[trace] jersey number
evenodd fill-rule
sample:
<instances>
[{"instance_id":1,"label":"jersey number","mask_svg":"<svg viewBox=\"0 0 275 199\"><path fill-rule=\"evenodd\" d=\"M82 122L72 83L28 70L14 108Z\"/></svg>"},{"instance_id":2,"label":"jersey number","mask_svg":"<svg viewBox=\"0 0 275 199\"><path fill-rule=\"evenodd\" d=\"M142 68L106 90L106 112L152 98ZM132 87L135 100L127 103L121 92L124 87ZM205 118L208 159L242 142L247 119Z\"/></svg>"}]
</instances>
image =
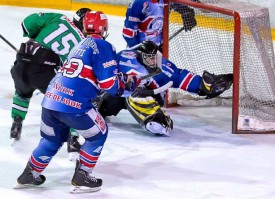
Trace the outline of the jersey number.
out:
<instances>
[{"instance_id":1,"label":"jersey number","mask_svg":"<svg viewBox=\"0 0 275 199\"><path fill-rule=\"evenodd\" d=\"M81 72L84 66L83 61L80 59L75 58L71 58L68 63L67 61L66 61L62 68L62 75L70 78L74 78L78 76Z\"/></svg>"},{"instance_id":2,"label":"jersey number","mask_svg":"<svg viewBox=\"0 0 275 199\"><path fill-rule=\"evenodd\" d=\"M79 43L73 34L74 33L69 33L67 34L61 38L61 45L58 41L54 41L51 46L51 49L56 53L60 55L65 55L69 53L71 47L69 42L71 41L74 45L74 46L78 44ZM46 44L47 44L56 39L56 37L57 37L68 30L70 29L63 24L59 24L59 28L51 33L51 34L44 38L43 42Z\"/></svg>"}]
</instances>

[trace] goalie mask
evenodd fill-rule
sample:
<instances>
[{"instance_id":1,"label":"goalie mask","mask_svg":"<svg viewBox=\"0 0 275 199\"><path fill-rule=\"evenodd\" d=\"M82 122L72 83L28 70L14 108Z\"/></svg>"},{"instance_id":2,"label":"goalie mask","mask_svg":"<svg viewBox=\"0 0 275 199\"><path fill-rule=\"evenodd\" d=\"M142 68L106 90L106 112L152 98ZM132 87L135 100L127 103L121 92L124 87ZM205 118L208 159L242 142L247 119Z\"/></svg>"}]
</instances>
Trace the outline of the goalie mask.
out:
<instances>
[{"instance_id":1,"label":"goalie mask","mask_svg":"<svg viewBox=\"0 0 275 199\"><path fill-rule=\"evenodd\" d=\"M86 13L84 18L83 21L83 25L84 29L83 33L86 35L91 35L95 38L101 38L106 39L108 35L107 30L108 32L108 21L107 17L103 12L99 11L92 11Z\"/></svg>"},{"instance_id":2,"label":"goalie mask","mask_svg":"<svg viewBox=\"0 0 275 199\"><path fill-rule=\"evenodd\" d=\"M73 17L73 22L76 27L80 30L81 30L82 33L83 30L83 19L87 11L88 12L92 10L88 8L82 8L78 10Z\"/></svg>"},{"instance_id":3,"label":"goalie mask","mask_svg":"<svg viewBox=\"0 0 275 199\"><path fill-rule=\"evenodd\" d=\"M137 52L137 60L143 65L144 65L149 73L154 72L160 68L161 68L161 66L162 54L158 51L159 47L154 42L150 41L143 41L138 47L136 50Z\"/></svg>"}]
</instances>

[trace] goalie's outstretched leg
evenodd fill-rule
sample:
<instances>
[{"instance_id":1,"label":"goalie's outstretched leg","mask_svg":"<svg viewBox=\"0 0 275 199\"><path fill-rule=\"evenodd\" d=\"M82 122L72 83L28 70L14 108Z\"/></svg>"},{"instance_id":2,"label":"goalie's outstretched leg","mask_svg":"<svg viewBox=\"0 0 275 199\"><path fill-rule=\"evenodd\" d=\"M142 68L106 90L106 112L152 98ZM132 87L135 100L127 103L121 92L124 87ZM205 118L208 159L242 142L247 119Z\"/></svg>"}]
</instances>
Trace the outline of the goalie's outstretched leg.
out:
<instances>
[{"instance_id":1,"label":"goalie's outstretched leg","mask_svg":"<svg viewBox=\"0 0 275 199\"><path fill-rule=\"evenodd\" d=\"M204 71L202 76L202 80L199 87L198 94L198 95L202 96L206 96L208 98L213 98L218 96L230 88L233 82L233 74L227 74L215 75L210 73L206 71Z\"/></svg>"},{"instance_id":2,"label":"goalie's outstretched leg","mask_svg":"<svg viewBox=\"0 0 275 199\"><path fill-rule=\"evenodd\" d=\"M166 114L161 108L154 98L150 97L143 98L139 98L129 97L126 101L126 105L128 110L141 126L144 126L147 131L155 135L166 136L170 136L170 133L173 128L173 123L169 115Z\"/></svg>"}]
</instances>

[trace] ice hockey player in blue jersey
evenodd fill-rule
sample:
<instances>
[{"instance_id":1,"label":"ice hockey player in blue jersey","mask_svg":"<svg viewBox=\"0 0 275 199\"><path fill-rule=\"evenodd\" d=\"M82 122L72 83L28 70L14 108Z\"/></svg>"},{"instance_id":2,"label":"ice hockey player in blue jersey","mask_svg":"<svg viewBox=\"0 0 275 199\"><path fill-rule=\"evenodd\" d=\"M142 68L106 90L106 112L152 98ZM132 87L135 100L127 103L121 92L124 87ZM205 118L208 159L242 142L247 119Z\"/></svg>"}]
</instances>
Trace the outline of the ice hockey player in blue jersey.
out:
<instances>
[{"instance_id":1,"label":"ice hockey player in blue jersey","mask_svg":"<svg viewBox=\"0 0 275 199\"><path fill-rule=\"evenodd\" d=\"M102 185L102 180L91 176L93 170L101 153L108 134L108 128L103 118L100 114L94 107L91 100L97 96L101 89L114 96L121 96L125 89L131 93L137 86L137 77L124 74L118 73L117 56L114 47L105 40L91 37L94 32L93 26L84 23L90 20L86 19L83 23L87 38L83 40L76 46L71 51L64 64L49 84L42 103L42 118L40 131L42 138L37 146L32 153L30 158L24 171L17 179L18 184L17 188L31 186L37 186L42 184L47 180L45 176L41 174L48 165L59 149L68 138L70 128L74 128L78 132L86 139L80 150L80 160L77 165L71 182L72 186L71 192L76 193L98 191ZM92 11L85 14L85 18L97 14L103 24L100 24L101 36L104 36L108 26L106 16L101 12Z\"/></svg>"},{"instance_id":2,"label":"ice hockey player in blue jersey","mask_svg":"<svg viewBox=\"0 0 275 199\"><path fill-rule=\"evenodd\" d=\"M103 95L102 101L98 100L101 104L99 107L99 111L103 117L115 115L115 116L119 113L121 109L128 109L133 116L138 122L142 126L149 132L158 135L163 135L168 136L173 127L172 119L160 108L164 105L164 99L161 94L152 94L151 89L158 89L166 85L170 82L172 82L171 88L179 88L189 92L195 93L201 96L205 96L209 98L217 97L226 90L229 89L232 84L233 78L233 74L225 74L217 75L211 74L205 71L202 76L193 73L185 69L179 69L170 61L162 57L161 64L161 68L162 72L152 77L148 84L143 86L139 86L131 96L126 98L122 97L114 97L108 94ZM157 55L158 47L153 41L144 41L134 50L125 50L119 53L120 58L118 62L119 66L119 71L129 74L138 74L141 76L142 72L145 75L152 72L151 64L147 61L147 57Z\"/></svg>"},{"instance_id":3,"label":"ice hockey player in blue jersey","mask_svg":"<svg viewBox=\"0 0 275 199\"><path fill-rule=\"evenodd\" d=\"M142 42L142 41L149 40L154 42L158 45L162 44L162 40L164 8L165 4L164 4L163 0L133 0L133 2L129 4L126 14L123 31L122 30L123 36L128 46L128 47L132 47ZM195 17L195 13L193 9L187 6L179 4L174 3L170 3L170 8L181 14L183 23L183 29L186 31L191 31L197 24ZM198 2L198 0L192 0Z\"/></svg>"}]
</instances>

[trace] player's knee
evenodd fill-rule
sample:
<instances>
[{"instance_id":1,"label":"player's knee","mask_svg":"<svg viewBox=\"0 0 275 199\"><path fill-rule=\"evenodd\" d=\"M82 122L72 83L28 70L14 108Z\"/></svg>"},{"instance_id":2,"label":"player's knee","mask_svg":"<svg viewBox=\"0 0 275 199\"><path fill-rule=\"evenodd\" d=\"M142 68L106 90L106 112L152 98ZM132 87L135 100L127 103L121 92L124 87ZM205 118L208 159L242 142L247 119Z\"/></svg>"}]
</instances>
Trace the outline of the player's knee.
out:
<instances>
[{"instance_id":1,"label":"player's knee","mask_svg":"<svg viewBox=\"0 0 275 199\"><path fill-rule=\"evenodd\" d=\"M106 139L108 134L108 128L106 124L107 123L101 123L100 127L96 125L95 125L89 129L83 130L79 130L75 129L85 140L92 141L102 140L102 142L105 142Z\"/></svg>"},{"instance_id":2,"label":"player's knee","mask_svg":"<svg viewBox=\"0 0 275 199\"><path fill-rule=\"evenodd\" d=\"M43 138L42 138L39 145L40 146L45 150L51 152L55 153L60 149L63 144L63 142L59 141L53 141Z\"/></svg>"}]
</instances>

